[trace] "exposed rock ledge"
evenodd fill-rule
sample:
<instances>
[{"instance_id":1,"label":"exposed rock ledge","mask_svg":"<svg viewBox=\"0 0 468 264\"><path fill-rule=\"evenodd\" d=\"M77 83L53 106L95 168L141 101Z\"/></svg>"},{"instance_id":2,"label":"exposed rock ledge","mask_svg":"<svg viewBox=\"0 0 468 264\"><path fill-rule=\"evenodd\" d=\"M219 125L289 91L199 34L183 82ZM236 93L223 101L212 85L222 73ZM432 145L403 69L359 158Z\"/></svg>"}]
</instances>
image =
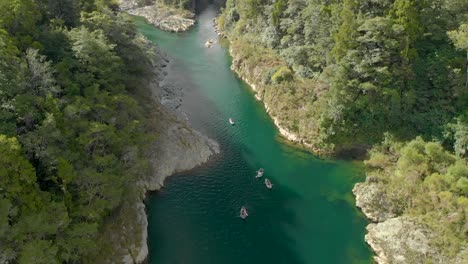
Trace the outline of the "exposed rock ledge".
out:
<instances>
[{"instance_id":1,"label":"exposed rock ledge","mask_svg":"<svg viewBox=\"0 0 468 264\"><path fill-rule=\"evenodd\" d=\"M390 208L385 197L385 193L381 191L378 187L377 183L372 182L368 176L366 182L362 183L358 183L354 185L353 192L356 198L356 206L360 208L367 218L374 222L382 222L386 220L397 216L393 213L388 209Z\"/></svg>"},{"instance_id":2,"label":"exposed rock ledge","mask_svg":"<svg viewBox=\"0 0 468 264\"><path fill-rule=\"evenodd\" d=\"M433 251L429 244L429 236L430 232L422 226L417 224L417 221L408 217L396 217L377 224L369 224L366 228L368 232L365 237L366 241L377 254L374 258L376 262L381 264L394 263L424 263L428 255L434 255L429 259L437 259L433 257L438 253Z\"/></svg>"},{"instance_id":3,"label":"exposed rock ledge","mask_svg":"<svg viewBox=\"0 0 468 264\"><path fill-rule=\"evenodd\" d=\"M177 32L182 32L187 30L195 24L194 14L188 11L184 10L177 9L160 4L157 4L148 6L140 7L133 1L124 0L120 0L120 6L122 10L132 15L141 16L145 18L152 24L164 31Z\"/></svg>"},{"instance_id":4,"label":"exposed rock ledge","mask_svg":"<svg viewBox=\"0 0 468 264\"><path fill-rule=\"evenodd\" d=\"M151 90L155 105L155 116L157 131L155 131L157 138L152 148L151 154L153 163L154 174L140 180L138 184L141 196L125 201L121 207L111 217L112 221L105 225L100 243L106 245L103 251L95 263L120 263L131 264L144 262L148 257L147 234L148 221L143 200L147 191L157 190L163 186L164 179L173 174L191 169L206 162L214 154L219 152L219 145L214 141L203 135L191 127L178 109L181 101L180 97L182 92L180 88L172 86L163 82L163 77L167 75L165 69L169 61L158 49L154 48L149 56L153 58L154 76L147 85ZM148 41L144 39L144 45L153 45Z\"/></svg>"},{"instance_id":5,"label":"exposed rock ledge","mask_svg":"<svg viewBox=\"0 0 468 264\"><path fill-rule=\"evenodd\" d=\"M437 236L437 230L431 230L419 219L406 216L396 216L396 214L392 213L379 184L368 177L365 183L357 183L353 189L356 199L356 205L361 208L366 217L375 222L368 225L366 229L368 233L365 236L365 240L376 254L373 259L380 264L392 264L435 263L442 264L447 263L460 264L465 263L468 253L468 249L463 250L456 256L452 258L444 255L440 252L431 244L431 240Z\"/></svg>"}]
</instances>

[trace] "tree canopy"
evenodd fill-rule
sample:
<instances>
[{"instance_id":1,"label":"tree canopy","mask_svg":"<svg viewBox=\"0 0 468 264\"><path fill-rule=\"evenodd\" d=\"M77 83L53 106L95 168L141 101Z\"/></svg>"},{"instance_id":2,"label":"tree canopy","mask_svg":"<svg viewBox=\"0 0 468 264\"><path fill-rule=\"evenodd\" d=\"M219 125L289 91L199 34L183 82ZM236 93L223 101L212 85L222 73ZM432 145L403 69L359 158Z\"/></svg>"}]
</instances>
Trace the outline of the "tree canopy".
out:
<instances>
[{"instance_id":1,"label":"tree canopy","mask_svg":"<svg viewBox=\"0 0 468 264\"><path fill-rule=\"evenodd\" d=\"M454 137L445 137L447 124L456 123L467 112L468 100L466 59L466 29L468 6L467 1L455 0L437 0L421 1L399 0L351 0L335 1L313 0L263 1L228 1L218 21L232 43L243 43L233 50L234 56L242 57L242 62L245 67L241 74L262 73L260 77L246 76L252 79L262 80L260 89L265 101L282 126L295 133L307 143L328 153L336 153L345 148L363 145L369 146L380 141L387 130L403 141L420 135L427 139L437 138L447 147L454 148ZM288 82L270 82L270 77L278 68L269 70L256 64L256 54L265 54L269 52L271 60L263 65L277 65L280 60L294 75ZM278 100L289 106L287 111L279 108Z\"/></svg>"},{"instance_id":2,"label":"tree canopy","mask_svg":"<svg viewBox=\"0 0 468 264\"><path fill-rule=\"evenodd\" d=\"M148 47L141 44L135 27L129 18L115 11L114 1L69 0L65 1L29 0L0 1L0 43L0 263L73 263L92 262L100 250L100 245L96 243L105 220L121 203L126 197L134 195L136 182L151 170L145 153L151 136L148 130L148 116L143 107L136 99L139 95L138 86L147 78L150 71L150 63L147 57Z\"/></svg>"}]
</instances>

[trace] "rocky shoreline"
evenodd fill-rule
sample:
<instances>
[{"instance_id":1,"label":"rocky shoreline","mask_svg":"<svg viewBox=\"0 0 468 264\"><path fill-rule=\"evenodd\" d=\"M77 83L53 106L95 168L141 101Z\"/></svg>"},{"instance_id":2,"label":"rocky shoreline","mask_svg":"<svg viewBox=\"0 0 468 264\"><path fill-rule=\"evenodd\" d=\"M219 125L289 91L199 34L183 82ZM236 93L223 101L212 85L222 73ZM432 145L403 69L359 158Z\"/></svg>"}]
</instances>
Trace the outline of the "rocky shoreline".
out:
<instances>
[{"instance_id":1,"label":"rocky shoreline","mask_svg":"<svg viewBox=\"0 0 468 264\"><path fill-rule=\"evenodd\" d=\"M381 184L374 181L372 177L368 177L365 183L357 183L353 189L353 192L356 197L356 206L360 208L368 219L373 222L366 227L367 233L364 238L366 242L376 254L373 258L376 263L380 264L401 263L425 263L426 260L436 261L433 263L463 263L463 255L467 254L466 250L453 258L442 255L431 243L432 236L433 232L418 219L406 216L399 216L391 210L386 199L385 194L382 190ZM251 87L255 94L255 98L263 103L266 110L273 120L281 135L288 140L297 143L305 148L311 150L316 154L329 154L303 141L298 135L281 125L280 120L271 113L269 105L263 98L263 90L260 83L254 80L260 71L259 69L252 68L245 64L236 54L231 45L229 50L230 54L233 59L231 69L245 82Z\"/></svg>"},{"instance_id":2,"label":"rocky shoreline","mask_svg":"<svg viewBox=\"0 0 468 264\"><path fill-rule=\"evenodd\" d=\"M181 32L186 31L196 23L194 19L195 14L189 11L185 10L178 9L164 5L159 3L151 5L145 6L140 7L136 2L137 1L120 0L120 4L121 10L126 12L132 15L144 17L147 21L154 25L162 30L172 32Z\"/></svg>"},{"instance_id":3,"label":"rocky shoreline","mask_svg":"<svg viewBox=\"0 0 468 264\"><path fill-rule=\"evenodd\" d=\"M283 126L278 118L272 114L269 106L267 102L263 100L263 96L258 88L257 84L246 76L241 69L240 62L236 57L235 52L231 46L228 51L233 59L231 70L241 79L254 91L254 95L255 99L262 102L267 112L272 119L275 125L278 129L281 136L305 149L309 150L318 155L326 154L328 153L324 150L316 147L306 142L295 133ZM221 32L219 36L225 36L225 33Z\"/></svg>"},{"instance_id":4,"label":"rocky shoreline","mask_svg":"<svg viewBox=\"0 0 468 264\"><path fill-rule=\"evenodd\" d=\"M181 102L182 89L165 82L164 78L168 75L166 68L171 63L167 56L149 41L142 37L142 41L150 48L153 67L153 76L146 85L153 99L156 132L157 137L154 143L149 147L149 154L154 173L137 182L139 196L124 202L111 218L112 222L104 226L102 243L107 245L108 252L104 252L96 261L100 263L142 263L148 258L147 233L148 224L144 201L147 191L157 191L162 187L165 179L171 175L192 169L208 161L212 155L220 152L219 145L215 142L192 128L186 119L184 113L179 110Z\"/></svg>"},{"instance_id":5,"label":"rocky shoreline","mask_svg":"<svg viewBox=\"0 0 468 264\"><path fill-rule=\"evenodd\" d=\"M437 263L442 264L447 263L462 264L468 255L468 249L464 249L454 257L444 255L432 244L432 240L437 234L437 230L432 230L424 224L424 220L409 216L404 215L400 216L393 212L386 199L385 193L383 191L384 185L373 180L373 177L367 177L366 181L355 185L353 191L356 198L356 206L360 208L367 218L373 222L366 227L367 233L364 238L366 242L376 254L373 258L376 263L381 264L388 264L425 263Z\"/></svg>"},{"instance_id":6,"label":"rocky shoreline","mask_svg":"<svg viewBox=\"0 0 468 264\"><path fill-rule=\"evenodd\" d=\"M360 208L369 220L375 222L367 225L367 233L365 237L366 242L377 255L373 257L375 261L380 264L397 263L406 263L404 262L394 262L390 261L388 256L396 252L391 252L383 245L390 244L387 240L396 238L394 234L398 234L397 229L392 234L392 238L388 237L387 227L392 227L399 226L397 223L402 219L396 218L394 214L381 210L381 208L385 208L385 200L380 196L381 192L375 183L369 178L365 183L357 183L353 189L353 192L356 198L356 206ZM299 136L281 125L277 117L272 115L268 103L263 100L263 96L259 88L256 83L248 78L241 66L242 62L236 56L236 54L231 45L229 52L233 60L231 68L244 82L250 86L254 93L257 100L262 102L267 112L273 120L281 135L288 140L300 144L306 148L312 149L313 153L321 153L320 149L313 148L313 146L302 141ZM382 224L388 219L392 219L389 224ZM405 260L406 259L398 254L397 259ZM410 222L406 219L405 223Z\"/></svg>"}]
</instances>

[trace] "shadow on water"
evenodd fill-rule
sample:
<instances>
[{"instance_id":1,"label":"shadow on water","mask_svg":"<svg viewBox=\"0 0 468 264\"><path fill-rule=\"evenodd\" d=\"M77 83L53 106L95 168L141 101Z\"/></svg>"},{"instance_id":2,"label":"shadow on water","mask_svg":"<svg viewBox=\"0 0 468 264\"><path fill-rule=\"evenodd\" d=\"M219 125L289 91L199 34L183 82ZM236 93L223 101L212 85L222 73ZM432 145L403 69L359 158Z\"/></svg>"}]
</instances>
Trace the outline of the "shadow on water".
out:
<instances>
[{"instance_id":1,"label":"shadow on water","mask_svg":"<svg viewBox=\"0 0 468 264\"><path fill-rule=\"evenodd\" d=\"M179 34L162 32L147 24L140 18L135 18L139 31L159 45L171 58L171 62L167 67L168 74L165 83L183 88L183 109L194 126L220 143L222 153L211 162L200 168L168 178L164 189L149 196L146 202L149 222L149 263L162 264L186 264L275 263L295 264L306 263L370 263L370 253L363 239L366 222L354 207L351 191L353 184L364 176L358 167L346 162L322 160L279 141L277 130L261 104L253 100L252 91L229 70L231 59L226 50L218 45L206 50L203 45L208 38L217 38L211 23L217 10L209 8L199 14L198 22L191 31ZM268 190L261 179L255 179L255 171L260 167L265 168L265 174L274 184L274 190ZM245 220L239 219L240 206L247 206L249 217ZM227 121L230 116L239 121L232 127Z\"/></svg>"},{"instance_id":2,"label":"shadow on water","mask_svg":"<svg viewBox=\"0 0 468 264\"><path fill-rule=\"evenodd\" d=\"M213 166L200 168L188 173L169 178L164 189L152 195L148 204L150 226L149 231L150 240L150 263L289 263L294 264L304 263L300 258L295 241L288 231L297 225L295 214L288 206L301 197L287 189L275 184L274 190L267 190L262 181L253 177L244 177L240 178L238 174L227 173L222 177L218 177L226 170L234 171L232 167L242 167L233 165L227 161L223 161ZM243 221L239 216L239 208L244 205L248 208L249 217ZM244 175L251 174L252 168L243 167L239 173Z\"/></svg>"}]
</instances>

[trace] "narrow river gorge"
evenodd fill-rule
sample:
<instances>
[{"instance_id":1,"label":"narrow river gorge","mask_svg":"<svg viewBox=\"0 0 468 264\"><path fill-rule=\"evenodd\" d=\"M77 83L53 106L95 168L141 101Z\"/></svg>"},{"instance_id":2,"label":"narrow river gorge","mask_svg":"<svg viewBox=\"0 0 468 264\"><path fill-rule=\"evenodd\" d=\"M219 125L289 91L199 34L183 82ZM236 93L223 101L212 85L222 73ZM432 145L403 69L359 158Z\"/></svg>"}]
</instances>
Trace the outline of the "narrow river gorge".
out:
<instances>
[{"instance_id":1,"label":"narrow river gorge","mask_svg":"<svg viewBox=\"0 0 468 264\"><path fill-rule=\"evenodd\" d=\"M194 127L219 142L222 152L206 165L195 170L168 178L163 189L150 195L146 201L149 218L149 263L166 264L251 263L371 263L371 253L364 241L365 228L367 221L355 206L351 190L355 183L364 179L364 173L359 164L345 161L319 159L310 154L286 144L260 102L256 101L250 88L230 70L231 59L226 47L216 43L211 49L203 46L208 39L217 39L212 20L216 15L216 9L209 7L198 15L196 25L188 32L176 34L161 31L148 24L141 18L136 18L138 29L166 53L171 61L167 67L166 81L183 88L182 108ZM255 171L261 167L265 168L264 177L270 179L275 186L269 191L263 183L263 179L255 179ZM250 216L245 220L238 218L239 210L245 204ZM236 125L231 126L228 121L229 116L236 120Z\"/></svg>"}]
</instances>

